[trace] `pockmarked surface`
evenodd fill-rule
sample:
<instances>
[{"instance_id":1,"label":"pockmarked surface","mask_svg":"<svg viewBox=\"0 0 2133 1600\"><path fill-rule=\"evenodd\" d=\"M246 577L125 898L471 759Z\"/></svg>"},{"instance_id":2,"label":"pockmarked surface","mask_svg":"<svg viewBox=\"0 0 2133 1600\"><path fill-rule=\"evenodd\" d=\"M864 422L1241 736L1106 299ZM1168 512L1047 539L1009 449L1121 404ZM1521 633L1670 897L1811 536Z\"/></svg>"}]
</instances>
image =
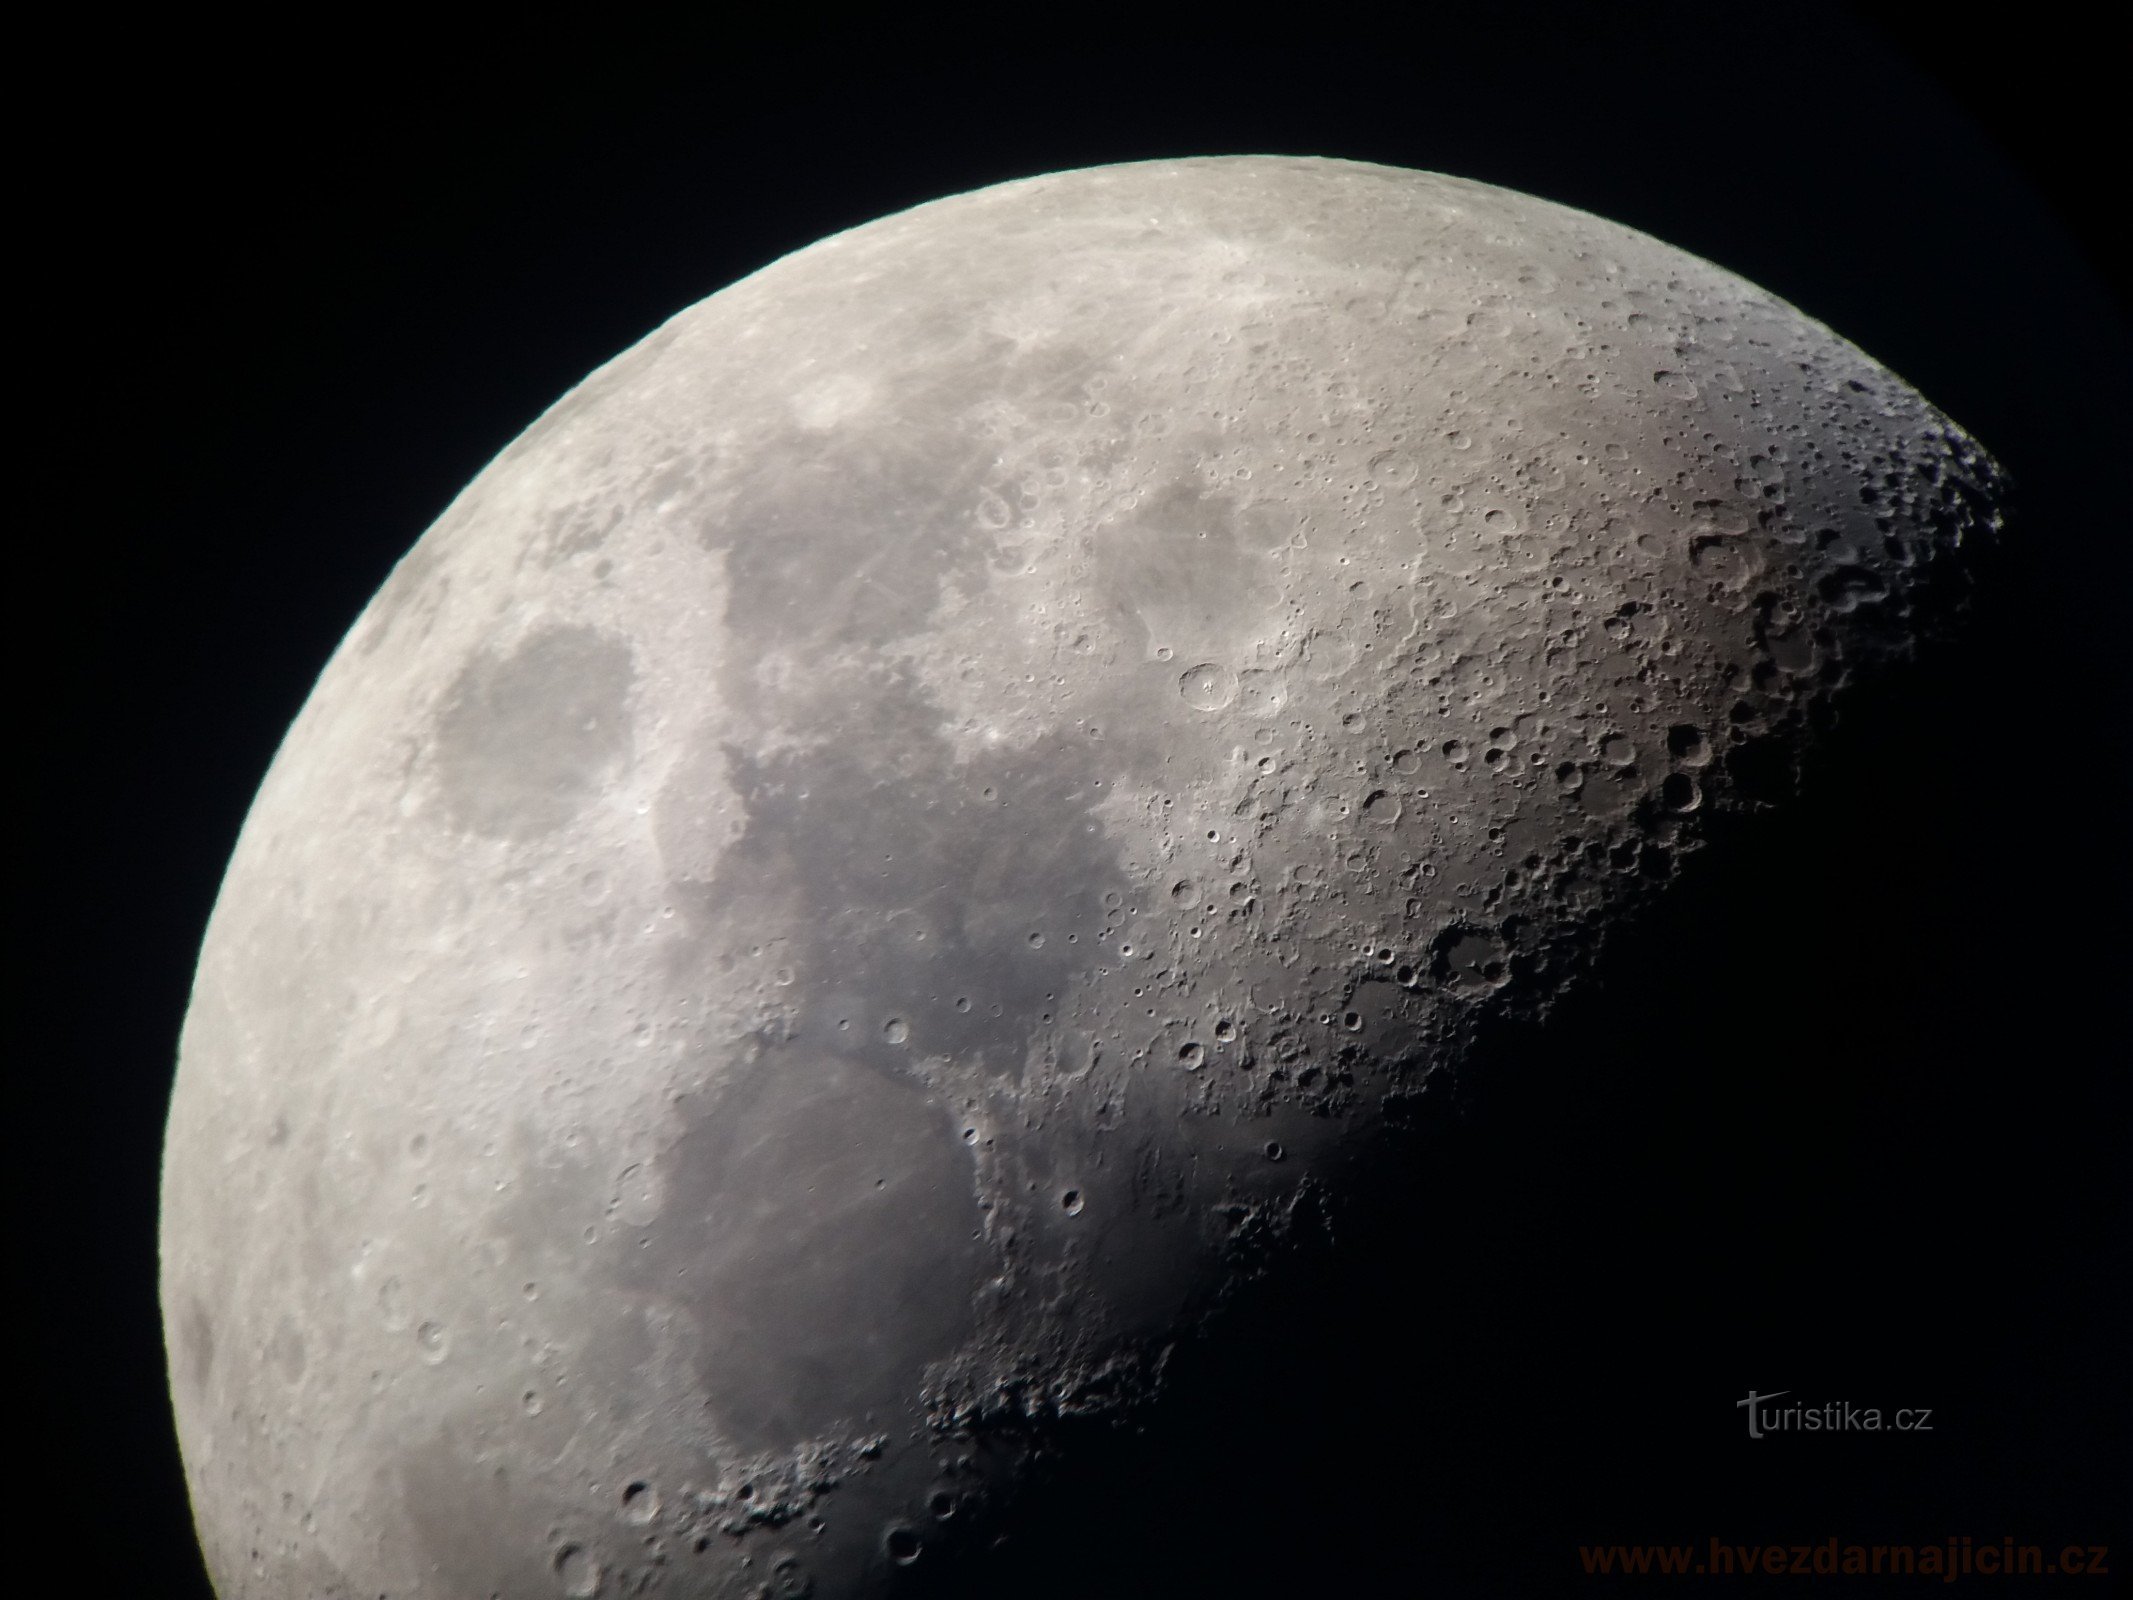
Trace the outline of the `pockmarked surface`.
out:
<instances>
[{"instance_id":1,"label":"pockmarked surface","mask_svg":"<svg viewBox=\"0 0 2133 1600\"><path fill-rule=\"evenodd\" d=\"M928 204L810 246L684 312L566 396L479 475L405 559L330 663L265 779L214 910L185 1027L165 1160L162 1283L177 1421L207 1561L224 1596L855 1595L920 1581L1014 1498L1032 1455L1158 1398L1170 1354L1296 1231L1321 1225L1491 1013L1541 1011L1697 843L1709 815L1781 799L1805 738L1856 677L1904 656L1960 601L1959 547L1998 526L1996 472L1974 443L1884 368L1793 308L1703 261L1591 216L1477 183L1335 160L1221 157L1065 172Z\"/></svg>"}]
</instances>

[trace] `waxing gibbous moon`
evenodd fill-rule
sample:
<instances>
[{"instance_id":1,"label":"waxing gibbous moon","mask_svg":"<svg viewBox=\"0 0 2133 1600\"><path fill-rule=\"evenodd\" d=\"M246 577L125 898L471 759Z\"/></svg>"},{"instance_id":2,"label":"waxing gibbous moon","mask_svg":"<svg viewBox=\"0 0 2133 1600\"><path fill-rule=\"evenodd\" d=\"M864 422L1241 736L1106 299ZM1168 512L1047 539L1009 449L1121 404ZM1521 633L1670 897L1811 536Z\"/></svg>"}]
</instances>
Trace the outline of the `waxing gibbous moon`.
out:
<instances>
[{"instance_id":1,"label":"waxing gibbous moon","mask_svg":"<svg viewBox=\"0 0 2133 1600\"><path fill-rule=\"evenodd\" d=\"M1397 1145L1402 1114L1492 1012L1542 1010L1698 843L1708 815L1780 797L1806 730L1858 676L1909 654L1960 589L1960 546L1997 527L1995 469L1965 434L1857 348L1740 278L1616 224L1484 184L1339 160L1220 157L1070 171L938 201L816 243L688 309L565 396L476 478L404 559L327 666L259 791L213 912L185 1025L165 1155L161 1269L173 1398L201 1540L222 1596L854 1596L924 1579L1014 1499L1033 1453L1161 1398L1164 1359L1274 1247Z\"/></svg>"}]
</instances>

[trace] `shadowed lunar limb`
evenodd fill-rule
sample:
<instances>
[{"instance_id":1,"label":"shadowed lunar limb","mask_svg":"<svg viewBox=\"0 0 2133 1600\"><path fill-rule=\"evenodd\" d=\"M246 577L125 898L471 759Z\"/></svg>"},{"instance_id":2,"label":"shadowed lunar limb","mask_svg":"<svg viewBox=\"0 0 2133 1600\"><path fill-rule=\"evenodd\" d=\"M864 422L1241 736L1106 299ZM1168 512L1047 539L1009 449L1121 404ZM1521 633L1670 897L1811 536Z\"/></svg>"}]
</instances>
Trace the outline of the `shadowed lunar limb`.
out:
<instances>
[{"instance_id":1,"label":"shadowed lunar limb","mask_svg":"<svg viewBox=\"0 0 2133 1600\"><path fill-rule=\"evenodd\" d=\"M229 869L201 957L168 1130L161 1245L173 1395L203 1547L224 1596L862 1595L924 1576L998 1522L1036 1457L1159 1398L1170 1354L1395 1141L1400 1111L1492 1014L1541 1012L1723 813L1783 798L1804 736L1858 675L1905 656L1960 600L1959 546L1997 527L1995 471L1972 440L1859 350L1748 283L1625 228L1483 184L1334 160L1225 157L1072 171L939 201L820 242L701 302L587 380L484 469L401 565L329 665L268 774Z\"/></svg>"}]
</instances>

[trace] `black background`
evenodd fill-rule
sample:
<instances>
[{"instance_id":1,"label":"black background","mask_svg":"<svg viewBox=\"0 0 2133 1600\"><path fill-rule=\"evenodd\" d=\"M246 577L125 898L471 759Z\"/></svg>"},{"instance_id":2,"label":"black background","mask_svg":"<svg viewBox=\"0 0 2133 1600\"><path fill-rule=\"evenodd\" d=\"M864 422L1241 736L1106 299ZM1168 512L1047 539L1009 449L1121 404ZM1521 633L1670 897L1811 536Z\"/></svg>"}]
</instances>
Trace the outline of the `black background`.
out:
<instances>
[{"instance_id":1,"label":"black background","mask_svg":"<svg viewBox=\"0 0 2133 1600\"><path fill-rule=\"evenodd\" d=\"M1183 1366L1176 1405L1148 1438L1095 1446L975 1584L979 1592L1051 1595L1586 1592L1579 1542L2020 1539L2124 1543L2128 1480L2128 795L2125 247L2113 234L2127 153L2113 48L2032 8L1972 34L1941 13L1718 7L1497 8L1386 23L1315 6L1275 16L1050 10L996 36L899 16L681 31L603 20L485 48L359 29L301 43L189 31L84 44L22 69L61 91L15 150L33 284L15 304L34 409L17 536L18 706L31 725L15 946L19 1318L36 1336L22 1441L50 1498L30 1542L77 1553L69 1594L204 1595L167 1412L154 1276L157 1158L176 1037L200 932L251 793L327 655L396 559L477 468L581 375L702 295L824 234L935 196L1044 170L1166 155L1263 151L1346 156L1470 175L1597 211L1738 270L1853 338L1977 433L2020 477L2025 508L1966 643L1851 715L1799 808L1702 859L1656 919L1545 1037L1503 1037L1348 1243ZM1932 1434L1747 1440L1735 1402L1749 1390L1935 1411Z\"/></svg>"}]
</instances>

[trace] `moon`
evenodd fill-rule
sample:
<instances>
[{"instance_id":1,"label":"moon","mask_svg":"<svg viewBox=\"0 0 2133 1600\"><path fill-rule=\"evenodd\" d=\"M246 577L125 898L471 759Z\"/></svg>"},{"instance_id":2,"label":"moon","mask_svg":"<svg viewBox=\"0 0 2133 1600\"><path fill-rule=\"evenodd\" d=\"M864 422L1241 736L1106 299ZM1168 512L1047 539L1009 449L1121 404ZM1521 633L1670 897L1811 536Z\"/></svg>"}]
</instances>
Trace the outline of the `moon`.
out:
<instances>
[{"instance_id":1,"label":"moon","mask_svg":"<svg viewBox=\"0 0 2133 1600\"><path fill-rule=\"evenodd\" d=\"M1055 173L934 202L813 244L693 306L588 378L496 457L417 543L335 653L268 772L230 864L200 955L166 1135L161 1282L176 1420L206 1561L222 1596L850 1596L923 1581L997 1528L1043 1457L1160 1399L1166 1367L1291 1237L1323 1226L1490 1017L1542 1015L1726 814L1782 801L1801 749L1853 683L1905 658L1962 608L1964 549L1998 530L1999 472L1965 432L1834 332L1732 274L1621 226L1483 183L1340 160L1238 156Z\"/></svg>"}]
</instances>

